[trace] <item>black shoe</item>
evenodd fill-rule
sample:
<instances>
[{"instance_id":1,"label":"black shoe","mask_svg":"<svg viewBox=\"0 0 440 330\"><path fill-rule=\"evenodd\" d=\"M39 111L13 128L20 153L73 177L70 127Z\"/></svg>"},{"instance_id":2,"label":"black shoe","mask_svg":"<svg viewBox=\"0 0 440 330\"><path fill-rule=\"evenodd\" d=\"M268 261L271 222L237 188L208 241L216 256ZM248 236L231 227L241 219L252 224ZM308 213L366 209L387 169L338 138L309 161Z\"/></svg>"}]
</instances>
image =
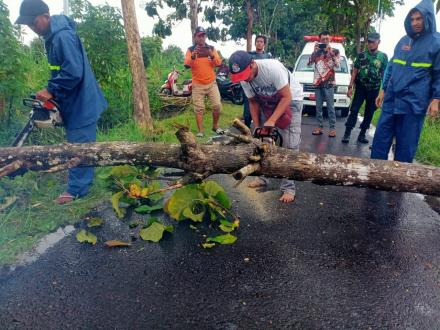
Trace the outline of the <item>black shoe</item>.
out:
<instances>
[{"instance_id":1,"label":"black shoe","mask_svg":"<svg viewBox=\"0 0 440 330\"><path fill-rule=\"evenodd\" d=\"M365 134L361 134L363 133L359 134L357 141L364 144L368 144L370 142L368 141L370 140L366 139Z\"/></svg>"},{"instance_id":2,"label":"black shoe","mask_svg":"<svg viewBox=\"0 0 440 330\"><path fill-rule=\"evenodd\" d=\"M351 130L346 129L343 137L341 141L343 143L349 143L350 138Z\"/></svg>"}]
</instances>

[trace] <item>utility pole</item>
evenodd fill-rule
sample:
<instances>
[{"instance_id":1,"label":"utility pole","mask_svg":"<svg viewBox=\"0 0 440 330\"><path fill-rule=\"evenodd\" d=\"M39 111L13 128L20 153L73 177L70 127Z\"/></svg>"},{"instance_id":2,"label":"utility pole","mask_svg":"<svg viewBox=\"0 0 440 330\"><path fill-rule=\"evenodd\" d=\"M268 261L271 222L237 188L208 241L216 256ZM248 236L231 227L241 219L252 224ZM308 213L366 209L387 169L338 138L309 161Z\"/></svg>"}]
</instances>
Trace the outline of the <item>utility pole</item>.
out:
<instances>
[{"instance_id":1,"label":"utility pole","mask_svg":"<svg viewBox=\"0 0 440 330\"><path fill-rule=\"evenodd\" d=\"M150 110L149 99L147 89L147 82L142 54L140 38L135 9L134 0L121 0L125 33L127 41L129 62L132 75L134 112L134 119L138 126L145 129L152 130L153 128L153 124Z\"/></svg>"},{"instance_id":2,"label":"utility pole","mask_svg":"<svg viewBox=\"0 0 440 330\"><path fill-rule=\"evenodd\" d=\"M63 14L67 16L70 16L70 13L69 0L63 0Z\"/></svg>"}]
</instances>

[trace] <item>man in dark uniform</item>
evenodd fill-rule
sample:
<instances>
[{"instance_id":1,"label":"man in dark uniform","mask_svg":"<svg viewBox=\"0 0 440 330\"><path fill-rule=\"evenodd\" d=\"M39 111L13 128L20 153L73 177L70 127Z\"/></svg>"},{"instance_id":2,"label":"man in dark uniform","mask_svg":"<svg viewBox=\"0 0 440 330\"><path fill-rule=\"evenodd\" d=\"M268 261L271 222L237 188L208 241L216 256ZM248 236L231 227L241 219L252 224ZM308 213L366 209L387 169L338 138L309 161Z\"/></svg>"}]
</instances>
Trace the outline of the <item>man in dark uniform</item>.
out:
<instances>
[{"instance_id":1,"label":"man in dark uniform","mask_svg":"<svg viewBox=\"0 0 440 330\"><path fill-rule=\"evenodd\" d=\"M36 93L36 99L43 101L54 99L58 102L66 130L67 140L71 143L77 143L96 142L97 119L108 105L97 83L91 68L84 48L75 30L75 23L69 17L62 15L50 16L47 4L40 0L23 0L20 9L20 15L15 23L29 26L35 33L44 38L51 75L46 88ZM56 199L56 203L61 204L69 203L76 198L84 197L88 192L93 180L94 172L93 167L69 169L68 189Z\"/></svg>"}]
</instances>

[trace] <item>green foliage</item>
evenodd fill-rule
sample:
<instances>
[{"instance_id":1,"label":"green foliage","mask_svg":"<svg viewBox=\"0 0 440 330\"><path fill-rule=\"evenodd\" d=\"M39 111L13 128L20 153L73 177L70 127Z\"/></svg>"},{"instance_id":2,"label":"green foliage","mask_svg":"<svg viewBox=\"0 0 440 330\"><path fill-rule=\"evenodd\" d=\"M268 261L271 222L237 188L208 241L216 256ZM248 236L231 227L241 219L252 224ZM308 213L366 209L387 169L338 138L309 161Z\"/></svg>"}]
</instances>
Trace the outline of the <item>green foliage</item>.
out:
<instances>
[{"instance_id":1,"label":"green foliage","mask_svg":"<svg viewBox=\"0 0 440 330\"><path fill-rule=\"evenodd\" d=\"M23 65L22 61L24 56L23 49L18 40L19 31L13 27L9 19L9 11L3 0L0 0L0 82L0 102L4 100L7 96L19 95L24 86L26 69Z\"/></svg>"},{"instance_id":2,"label":"green foliage","mask_svg":"<svg viewBox=\"0 0 440 330\"><path fill-rule=\"evenodd\" d=\"M156 37L145 37L141 38L141 45L144 64L145 67L148 67L150 64L151 58L160 56L160 54L162 50L162 40L160 37L154 36Z\"/></svg>"}]
</instances>

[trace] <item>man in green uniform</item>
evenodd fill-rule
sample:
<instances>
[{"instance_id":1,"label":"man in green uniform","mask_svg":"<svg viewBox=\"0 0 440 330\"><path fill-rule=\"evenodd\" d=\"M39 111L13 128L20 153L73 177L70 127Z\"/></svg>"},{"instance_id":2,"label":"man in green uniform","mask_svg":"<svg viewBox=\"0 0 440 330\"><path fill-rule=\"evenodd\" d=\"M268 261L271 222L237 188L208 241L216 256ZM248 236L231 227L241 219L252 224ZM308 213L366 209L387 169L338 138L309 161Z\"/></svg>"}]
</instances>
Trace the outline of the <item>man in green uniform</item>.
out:
<instances>
[{"instance_id":1,"label":"man in green uniform","mask_svg":"<svg viewBox=\"0 0 440 330\"><path fill-rule=\"evenodd\" d=\"M350 109L350 114L345 124L346 129L341 143L348 143L350 138L351 131L355 127L359 110L365 100L365 108L364 119L360 126L361 130L359 135L357 141L365 144L369 142L366 138L365 135L370 125L374 113L377 108L375 104L381 85L382 78L388 62L388 59L386 54L377 50L380 43L380 35L377 33L369 33L368 40L367 50L359 54L355 61L347 96L351 97L353 93L353 87L355 87L354 97Z\"/></svg>"}]
</instances>

